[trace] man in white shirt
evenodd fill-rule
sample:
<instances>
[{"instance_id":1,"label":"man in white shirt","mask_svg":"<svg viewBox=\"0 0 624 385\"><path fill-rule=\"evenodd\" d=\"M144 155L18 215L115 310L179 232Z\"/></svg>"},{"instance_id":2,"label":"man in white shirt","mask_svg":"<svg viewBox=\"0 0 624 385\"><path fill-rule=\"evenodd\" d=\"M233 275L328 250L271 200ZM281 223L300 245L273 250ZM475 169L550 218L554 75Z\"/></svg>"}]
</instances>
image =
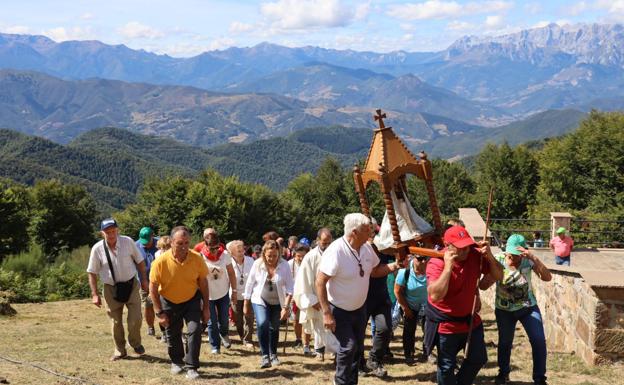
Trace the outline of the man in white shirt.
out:
<instances>
[{"instance_id":1,"label":"man in white shirt","mask_svg":"<svg viewBox=\"0 0 624 385\"><path fill-rule=\"evenodd\" d=\"M323 326L323 319L320 304L317 296L315 282L321 260L324 252L331 243L333 239L331 232L328 228L321 228L317 234L317 246L305 255L298 270L295 280L294 293L293 299L299 308L299 323L302 324L305 333L314 333L314 346L316 354L319 360L324 361L325 345L325 336L327 332Z\"/></svg>"},{"instance_id":2,"label":"man in white shirt","mask_svg":"<svg viewBox=\"0 0 624 385\"><path fill-rule=\"evenodd\" d=\"M248 256L244 255L244 243L240 240L235 240L228 243L226 247L232 257L232 265L234 268L238 291L236 295L232 295L232 307L234 319L237 331L242 343L247 347L253 347L254 319L253 312L246 316L243 314L244 296L244 289L255 260Z\"/></svg>"},{"instance_id":3,"label":"man in white shirt","mask_svg":"<svg viewBox=\"0 0 624 385\"><path fill-rule=\"evenodd\" d=\"M122 317L124 305L128 308L127 322L128 332L128 342L137 354L144 354L145 350L141 343L141 337L140 330L142 321L141 302L137 277L137 270L141 276L141 281L140 285L143 290L148 291L148 284L144 259L134 242L130 237L119 235L117 223L114 219L110 218L101 221L101 232L104 238L92 247L87 270L92 296L92 302L96 307L101 307L101 299L98 289L98 274L104 285L103 293L108 315L112 322L112 333L116 348L111 360L115 361L127 356L125 336ZM115 298L115 283L120 283L129 288L129 297L125 301L119 297ZM109 259L112 265L112 272L109 263Z\"/></svg>"},{"instance_id":4,"label":"man in white shirt","mask_svg":"<svg viewBox=\"0 0 624 385\"><path fill-rule=\"evenodd\" d=\"M349 385L358 383L358 358L363 351L366 325L366 310L365 303L370 277L382 277L399 269L400 265L396 262L388 265L380 264L379 258L367 241L371 234L371 219L362 214L358 213L346 214L344 221L344 236L332 242L323 255L316 281L317 294L323 311L324 326L333 332L340 343L340 347L336 357L336 373L333 382L338 385Z\"/></svg>"}]
</instances>

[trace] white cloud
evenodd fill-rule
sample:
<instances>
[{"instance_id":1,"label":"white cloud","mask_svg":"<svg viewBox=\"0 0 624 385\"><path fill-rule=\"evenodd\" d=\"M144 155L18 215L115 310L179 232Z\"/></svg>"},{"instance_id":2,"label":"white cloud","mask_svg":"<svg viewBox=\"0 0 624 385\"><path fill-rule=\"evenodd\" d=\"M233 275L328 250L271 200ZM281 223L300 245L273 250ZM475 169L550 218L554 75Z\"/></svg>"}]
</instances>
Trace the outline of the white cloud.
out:
<instances>
[{"instance_id":1,"label":"white cloud","mask_svg":"<svg viewBox=\"0 0 624 385\"><path fill-rule=\"evenodd\" d=\"M236 21L235 21L230 24L229 28L229 32L233 34L241 34L250 32L254 30L255 28L253 25Z\"/></svg>"},{"instance_id":2,"label":"white cloud","mask_svg":"<svg viewBox=\"0 0 624 385\"><path fill-rule=\"evenodd\" d=\"M32 32L30 28L26 26L18 25L6 26L0 25L0 29L3 33L14 34L29 34Z\"/></svg>"},{"instance_id":3,"label":"white cloud","mask_svg":"<svg viewBox=\"0 0 624 385\"><path fill-rule=\"evenodd\" d=\"M43 32L44 35L49 37L53 40L59 42L59 41L78 40L83 40L96 39L90 27L73 27L69 28L61 27L56 27Z\"/></svg>"},{"instance_id":4,"label":"white cloud","mask_svg":"<svg viewBox=\"0 0 624 385\"><path fill-rule=\"evenodd\" d=\"M427 0L429 1L418 3L413 3L391 6L388 14L393 17L404 20L416 20L439 19L454 18L478 14L503 12L508 10L514 5L510 2L504 1L494 1L472 2L461 4L455 1Z\"/></svg>"},{"instance_id":5,"label":"white cloud","mask_svg":"<svg viewBox=\"0 0 624 385\"><path fill-rule=\"evenodd\" d=\"M293 30L315 28L339 27L351 24L355 20L356 15L361 17L368 12L365 8L359 9L357 13L352 7L344 5L338 0L280 0L276 2L263 3L261 6L261 13L269 22L272 28L284 30Z\"/></svg>"},{"instance_id":6,"label":"white cloud","mask_svg":"<svg viewBox=\"0 0 624 385\"><path fill-rule=\"evenodd\" d=\"M356 8L354 18L356 20L362 20L366 18L370 12L370 8L371 2L370 0L368 2L361 4L359 4Z\"/></svg>"},{"instance_id":7,"label":"white cloud","mask_svg":"<svg viewBox=\"0 0 624 385\"><path fill-rule=\"evenodd\" d=\"M553 22L547 20L543 20L533 24L529 29L542 28L546 27Z\"/></svg>"},{"instance_id":8,"label":"white cloud","mask_svg":"<svg viewBox=\"0 0 624 385\"><path fill-rule=\"evenodd\" d=\"M225 37L219 37L221 38L213 39L208 45L208 50L216 50L228 48L234 46L237 42L233 39Z\"/></svg>"},{"instance_id":9,"label":"white cloud","mask_svg":"<svg viewBox=\"0 0 624 385\"><path fill-rule=\"evenodd\" d=\"M164 37L164 33L158 30L135 21L133 21L128 23L122 27L118 28L117 32L124 37L128 39L158 39Z\"/></svg>"},{"instance_id":10,"label":"white cloud","mask_svg":"<svg viewBox=\"0 0 624 385\"><path fill-rule=\"evenodd\" d=\"M539 3L528 3L524 5L524 7L525 11L533 15L539 14L542 10L542 5Z\"/></svg>"},{"instance_id":11,"label":"white cloud","mask_svg":"<svg viewBox=\"0 0 624 385\"><path fill-rule=\"evenodd\" d=\"M94 19L94 15L92 13L88 12L83 14L80 16L80 19L85 20L90 20Z\"/></svg>"},{"instance_id":12,"label":"white cloud","mask_svg":"<svg viewBox=\"0 0 624 385\"><path fill-rule=\"evenodd\" d=\"M461 33L471 32L475 30L477 27L473 24L468 22L455 20L448 23L446 28L449 30Z\"/></svg>"},{"instance_id":13,"label":"white cloud","mask_svg":"<svg viewBox=\"0 0 624 385\"><path fill-rule=\"evenodd\" d=\"M490 30L495 30L500 29L504 27L504 20L502 16L500 15L490 15L492 16L487 16L485 22L485 27Z\"/></svg>"}]
</instances>

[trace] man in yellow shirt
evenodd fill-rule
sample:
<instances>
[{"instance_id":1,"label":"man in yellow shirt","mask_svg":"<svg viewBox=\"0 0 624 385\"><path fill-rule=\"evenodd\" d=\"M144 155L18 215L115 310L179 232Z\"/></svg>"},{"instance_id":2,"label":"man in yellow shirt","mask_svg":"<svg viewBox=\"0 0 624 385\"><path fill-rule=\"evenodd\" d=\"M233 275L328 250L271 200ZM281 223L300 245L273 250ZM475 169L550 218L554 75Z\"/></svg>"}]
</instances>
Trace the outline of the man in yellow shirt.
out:
<instances>
[{"instance_id":1,"label":"man in yellow shirt","mask_svg":"<svg viewBox=\"0 0 624 385\"><path fill-rule=\"evenodd\" d=\"M164 327L168 343L168 353L171 359L171 374L178 374L182 372L183 368L187 370L187 378L194 379L199 377L198 369L201 340L201 321L205 323L210 319L209 300L207 281L208 269L201 256L194 251L189 249L190 233L186 227L179 226L172 229L171 236L171 249L165 252L153 263L150 273L150 295L152 299L155 313L158 317L160 324ZM188 335L187 351L185 355L182 339L182 329L185 321L187 325Z\"/></svg>"}]
</instances>

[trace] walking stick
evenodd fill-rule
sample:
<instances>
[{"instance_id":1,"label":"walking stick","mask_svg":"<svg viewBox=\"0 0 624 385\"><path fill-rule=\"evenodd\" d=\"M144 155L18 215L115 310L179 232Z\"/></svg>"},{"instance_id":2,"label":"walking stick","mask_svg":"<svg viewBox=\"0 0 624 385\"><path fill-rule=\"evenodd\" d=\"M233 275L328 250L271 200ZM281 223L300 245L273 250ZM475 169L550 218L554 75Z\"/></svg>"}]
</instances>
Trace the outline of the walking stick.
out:
<instances>
[{"instance_id":1,"label":"walking stick","mask_svg":"<svg viewBox=\"0 0 624 385\"><path fill-rule=\"evenodd\" d=\"M286 352L286 346L288 334L289 325L290 321L290 316L286 318L286 326L284 342L283 347L283 354L287 353Z\"/></svg>"},{"instance_id":2,"label":"walking stick","mask_svg":"<svg viewBox=\"0 0 624 385\"><path fill-rule=\"evenodd\" d=\"M474 318L476 307L477 300L479 295L479 284L481 273L482 267L483 257L484 256L480 255L479 260L479 272L476 280L474 297L473 302L469 324L469 329L465 346L464 357L468 357L470 346L470 341L472 333ZM483 239L486 240L488 235L488 231L490 222L490 215L494 189L495 188L491 187L489 192L488 201L486 221L485 232Z\"/></svg>"}]
</instances>

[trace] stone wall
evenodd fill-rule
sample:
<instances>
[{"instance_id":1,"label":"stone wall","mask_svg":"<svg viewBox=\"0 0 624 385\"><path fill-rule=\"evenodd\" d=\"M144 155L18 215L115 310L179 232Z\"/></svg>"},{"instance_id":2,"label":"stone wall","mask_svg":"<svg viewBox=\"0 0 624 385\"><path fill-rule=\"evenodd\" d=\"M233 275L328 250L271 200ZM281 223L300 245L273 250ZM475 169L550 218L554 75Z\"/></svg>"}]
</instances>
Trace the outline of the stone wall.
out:
<instances>
[{"instance_id":1,"label":"stone wall","mask_svg":"<svg viewBox=\"0 0 624 385\"><path fill-rule=\"evenodd\" d=\"M553 278L550 282L543 282L535 275L532 281L534 290L543 318L549 351L573 353L581 357L589 364L597 364L620 361L624 361L624 287L595 287L583 277L583 273L564 268L550 267ZM495 285L481 294L483 303L493 307L494 303Z\"/></svg>"}]
</instances>

